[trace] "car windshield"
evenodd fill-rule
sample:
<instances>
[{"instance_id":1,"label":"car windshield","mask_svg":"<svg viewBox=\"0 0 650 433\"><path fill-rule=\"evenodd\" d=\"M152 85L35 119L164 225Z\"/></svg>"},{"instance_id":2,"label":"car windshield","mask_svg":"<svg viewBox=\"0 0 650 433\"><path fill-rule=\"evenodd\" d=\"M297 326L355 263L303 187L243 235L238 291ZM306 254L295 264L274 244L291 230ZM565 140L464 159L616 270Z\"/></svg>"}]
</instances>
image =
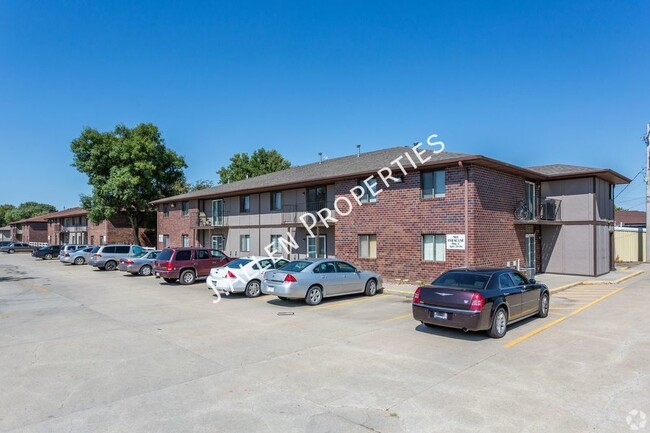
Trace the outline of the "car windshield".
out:
<instances>
[{"instance_id":1,"label":"car windshield","mask_svg":"<svg viewBox=\"0 0 650 433\"><path fill-rule=\"evenodd\" d=\"M312 262L306 261L293 261L279 268L279 270L283 271L292 272L300 272L312 264Z\"/></svg>"},{"instance_id":2,"label":"car windshield","mask_svg":"<svg viewBox=\"0 0 650 433\"><path fill-rule=\"evenodd\" d=\"M245 266L253 260L247 259L238 259L228 263L226 267L236 269L240 268Z\"/></svg>"},{"instance_id":3,"label":"car windshield","mask_svg":"<svg viewBox=\"0 0 650 433\"><path fill-rule=\"evenodd\" d=\"M100 250L101 246L95 246L97 247L93 247L91 251L92 253L96 253Z\"/></svg>"},{"instance_id":4,"label":"car windshield","mask_svg":"<svg viewBox=\"0 0 650 433\"><path fill-rule=\"evenodd\" d=\"M483 290L486 286L490 275L481 273L458 271L451 271L443 274L435 280L433 281L432 285L436 285L451 288Z\"/></svg>"},{"instance_id":5,"label":"car windshield","mask_svg":"<svg viewBox=\"0 0 650 433\"><path fill-rule=\"evenodd\" d=\"M133 258L140 258L149 253L145 251L141 251L143 252L139 252L132 255Z\"/></svg>"},{"instance_id":6,"label":"car windshield","mask_svg":"<svg viewBox=\"0 0 650 433\"><path fill-rule=\"evenodd\" d=\"M169 249L165 249L158 254L157 259L162 261L166 260L170 260L172 256L173 252L173 250Z\"/></svg>"}]
</instances>

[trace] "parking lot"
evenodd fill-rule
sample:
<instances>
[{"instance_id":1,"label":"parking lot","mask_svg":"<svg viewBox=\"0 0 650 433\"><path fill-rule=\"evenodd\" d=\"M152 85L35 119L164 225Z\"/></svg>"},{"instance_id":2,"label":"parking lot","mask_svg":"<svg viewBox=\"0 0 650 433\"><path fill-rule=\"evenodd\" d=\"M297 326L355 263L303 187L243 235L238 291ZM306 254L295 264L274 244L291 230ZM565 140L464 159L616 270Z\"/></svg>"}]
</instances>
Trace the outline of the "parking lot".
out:
<instances>
[{"instance_id":1,"label":"parking lot","mask_svg":"<svg viewBox=\"0 0 650 433\"><path fill-rule=\"evenodd\" d=\"M203 282L190 286L168 284L156 279L38 260L25 255L0 255L0 431L41 432L375 432L490 431L513 432L539 432L631 431L626 418L633 409L650 414L650 341L647 335L650 322L645 306L650 302L650 280L647 273L616 286L577 286L553 295L548 319L529 319L512 326L503 340L489 339L486 334L444 329L429 329L412 320L409 299L392 295L358 296L327 299L316 308L267 296L249 299L241 295L224 296L218 304Z\"/></svg>"}]
</instances>

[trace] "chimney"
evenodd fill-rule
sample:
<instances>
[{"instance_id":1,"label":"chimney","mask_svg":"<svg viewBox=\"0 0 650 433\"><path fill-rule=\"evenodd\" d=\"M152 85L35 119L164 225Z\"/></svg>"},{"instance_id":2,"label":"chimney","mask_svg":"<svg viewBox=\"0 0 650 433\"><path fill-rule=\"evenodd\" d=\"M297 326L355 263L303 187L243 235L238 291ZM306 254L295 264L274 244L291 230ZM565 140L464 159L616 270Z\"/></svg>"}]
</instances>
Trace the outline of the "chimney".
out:
<instances>
[{"instance_id":1,"label":"chimney","mask_svg":"<svg viewBox=\"0 0 650 433\"><path fill-rule=\"evenodd\" d=\"M361 145L359 144L356 145L357 151L357 157L361 156L360 155L360 151Z\"/></svg>"},{"instance_id":2,"label":"chimney","mask_svg":"<svg viewBox=\"0 0 650 433\"><path fill-rule=\"evenodd\" d=\"M317 153L319 154L319 164L322 164L323 160L323 153L321 152Z\"/></svg>"}]
</instances>

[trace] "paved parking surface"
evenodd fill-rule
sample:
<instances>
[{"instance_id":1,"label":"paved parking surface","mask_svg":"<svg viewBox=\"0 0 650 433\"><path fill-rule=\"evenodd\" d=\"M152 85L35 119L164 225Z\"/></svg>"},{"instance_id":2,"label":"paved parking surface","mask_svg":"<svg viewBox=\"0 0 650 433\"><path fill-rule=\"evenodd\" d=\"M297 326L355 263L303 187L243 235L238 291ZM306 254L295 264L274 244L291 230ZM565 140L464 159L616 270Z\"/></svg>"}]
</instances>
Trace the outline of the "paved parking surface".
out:
<instances>
[{"instance_id":1,"label":"paved parking surface","mask_svg":"<svg viewBox=\"0 0 650 433\"><path fill-rule=\"evenodd\" d=\"M98 271L86 266L64 266L57 262L36 261L26 255L0 255L0 431L41 432L135 431L150 432L302 432L563 431L631 431L625 417L634 409L650 414L650 399L648 317L644 307L650 300L650 278L643 276L616 286L579 286L553 295L550 316L545 319L530 319L512 326L504 340L489 339L485 334L426 328L411 320L409 299L386 295L333 298L316 307L265 297L252 299L231 295L214 305L212 293L201 283L188 287L170 285L153 278Z\"/></svg>"}]
</instances>

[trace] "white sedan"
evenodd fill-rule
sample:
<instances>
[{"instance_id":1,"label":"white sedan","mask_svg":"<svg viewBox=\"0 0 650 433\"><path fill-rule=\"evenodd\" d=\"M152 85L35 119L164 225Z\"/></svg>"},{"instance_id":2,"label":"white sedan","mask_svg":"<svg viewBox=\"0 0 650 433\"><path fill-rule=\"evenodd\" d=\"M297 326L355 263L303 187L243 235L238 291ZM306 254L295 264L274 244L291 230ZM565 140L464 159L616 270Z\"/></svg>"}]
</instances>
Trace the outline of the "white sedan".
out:
<instances>
[{"instance_id":1,"label":"white sedan","mask_svg":"<svg viewBox=\"0 0 650 433\"><path fill-rule=\"evenodd\" d=\"M248 297L257 297L261 295L261 283L264 271L277 269L290 262L288 260L281 258L251 256L237 259L220 268L213 268L206 280L207 286L216 293L220 292L231 293L244 293Z\"/></svg>"}]
</instances>

